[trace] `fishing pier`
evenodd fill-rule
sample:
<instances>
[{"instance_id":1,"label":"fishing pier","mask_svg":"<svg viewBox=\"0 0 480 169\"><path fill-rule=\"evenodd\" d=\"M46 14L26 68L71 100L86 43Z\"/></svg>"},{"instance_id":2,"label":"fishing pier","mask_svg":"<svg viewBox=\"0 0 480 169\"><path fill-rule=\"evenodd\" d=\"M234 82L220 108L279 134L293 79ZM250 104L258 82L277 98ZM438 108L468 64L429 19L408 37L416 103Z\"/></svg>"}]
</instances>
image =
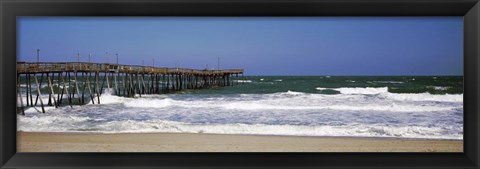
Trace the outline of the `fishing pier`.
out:
<instances>
[{"instance_id":1,"label":"fishing pier","mask_svg":"<svg viewBox=\"0 0 480 169\"><path fill-rule=\"evenodd\" d=\"M162 94L175 92L187 89L200 89L214 87L221 87L239 85L239 79L243 78L243 69L207 70L188 69L182 68L171 68L147 66L124 65L104 63L76 62L17 62L17 92L20 105L20 111L24 116L24 105L28 107L33 107L40 103L43 113L45 113L44 105L59 107L64 102L68 102L68 106L85 104L85 100L91 100L92 104L101 104L100 96L105 89L113 90L112 94L119 96L128 97L142 96L142 94ZM42 84L47 86L46 91L48 95L48 103L45 104L42 99ZM23 102L21 83L24 83L26 103Z\"/></svg>"}]
</instances>

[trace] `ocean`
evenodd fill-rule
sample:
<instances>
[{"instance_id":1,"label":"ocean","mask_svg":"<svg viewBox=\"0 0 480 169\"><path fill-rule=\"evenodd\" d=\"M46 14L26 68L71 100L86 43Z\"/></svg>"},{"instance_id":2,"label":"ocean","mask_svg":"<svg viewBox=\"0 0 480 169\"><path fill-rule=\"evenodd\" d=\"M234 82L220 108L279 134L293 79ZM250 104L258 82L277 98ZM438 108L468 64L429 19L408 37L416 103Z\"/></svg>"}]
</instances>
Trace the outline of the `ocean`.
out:
<instances>
[{"instance_id":1,"label":"ocean","mask_svg":"<svg viewBox=\"0 0 480 169\"><path fill-rule=\"evenodd\" d=\"M27 108L25 116L18 115L17 129L21 131L44 132L82 132L105 133L152 133L156 132L183 133L245 134L258 135L323 136L413 138L442 139L463 139L463 76L246 76L235 81L240 85L194 90L185 90L177 93L154 95L142 95L142 97L130 98L116 96L107 88L100 98L102 104L89 103L85 105L63 106L56 108L48 108L46 113L39 113L40 108ZM44 95L42 99L47 100L49 95ZM25 85L21 83L23 94ZM47 90L45 85L41 90Z\"/></svg>"}]
</instances>

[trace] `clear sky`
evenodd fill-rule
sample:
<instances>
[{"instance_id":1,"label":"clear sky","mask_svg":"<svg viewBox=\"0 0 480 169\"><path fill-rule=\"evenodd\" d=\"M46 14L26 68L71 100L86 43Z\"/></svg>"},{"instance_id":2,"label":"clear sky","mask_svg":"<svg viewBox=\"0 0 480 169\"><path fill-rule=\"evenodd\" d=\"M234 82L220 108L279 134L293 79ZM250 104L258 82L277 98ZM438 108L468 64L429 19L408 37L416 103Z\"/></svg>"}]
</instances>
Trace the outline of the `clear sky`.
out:
<instances>
[{"instance_id":1,"label":"clear sky","mask_svg":"<svg viewBox=\"0 0 480 169\"><path fill-rule=\"evenodd\" d=\"M88 61L88 53L92 54L92 62L107 62L105 52L108 51L110 63L115 63L114 53L119 53L119 64L141 65L143 59L146 65L152 65L152 59L155 58L155 66L204 69L208 63L210 69L217 67L217 58L220 57L220 68L245 68L245 75L463 75L463 17L458 17L20 17L18 21L17 42L19 61L36 61L36 49L41 49L40 61L65 62L76 61L78 51L82 61Z\"/></svg>"}]
</instances>

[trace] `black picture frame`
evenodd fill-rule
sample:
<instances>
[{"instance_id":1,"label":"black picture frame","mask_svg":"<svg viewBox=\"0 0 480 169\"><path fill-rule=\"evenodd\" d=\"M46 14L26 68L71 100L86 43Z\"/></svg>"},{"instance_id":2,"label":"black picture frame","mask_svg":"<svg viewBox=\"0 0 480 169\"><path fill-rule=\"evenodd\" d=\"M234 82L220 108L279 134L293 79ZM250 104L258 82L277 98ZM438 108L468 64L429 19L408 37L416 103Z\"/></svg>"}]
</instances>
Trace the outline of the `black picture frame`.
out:
<instances>
[{"instance_id":1,"label":"black picture frame","mask_svg":"<svg viewBox=\"0 0 480 169\"><path fill-rule=\"evenodd\" d=\"M186 168L408 168L479 168L480 157L479 150L479 93L480 5L478 0L321 0L289 0L285 1L275 0L156 0L103 0L97 1L61 0L0 0L0 37L1 41L0 50L0 164L1 168ZM15 98L16 76L16 20L17 16L464 16L464 153L16 153L16 102Z\"/></svg>"}]
</instances>

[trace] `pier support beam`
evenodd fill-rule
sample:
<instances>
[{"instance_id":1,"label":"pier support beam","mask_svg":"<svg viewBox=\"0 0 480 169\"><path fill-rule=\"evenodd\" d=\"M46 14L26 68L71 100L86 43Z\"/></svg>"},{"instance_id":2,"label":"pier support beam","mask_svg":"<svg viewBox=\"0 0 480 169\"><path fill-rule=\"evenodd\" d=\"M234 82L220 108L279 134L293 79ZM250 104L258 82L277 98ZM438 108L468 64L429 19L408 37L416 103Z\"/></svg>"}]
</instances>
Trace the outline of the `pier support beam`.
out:
<instances>
[{"instance_id":1,"label":"pier support beam","mask_svg":"<svg viewBox=\"0 0 480 169\"><path fill-rule=\"evenodd\" d=\"M25 115L24 107L23 103L23 99L21 93L20 78L20 74L17 74L17 93L21 104L20 105L21 114L24 115ZM17 107L19 106L17 105L16 105ZM28 101L28 98L27 99Z\"/></svg>"},{"instance_id":2,"label":"pier support beam","mask_svg":"<svg viewBox=\"0 0 480 169\"><path fill-rule=\"evenodd\" d=\"M42 113L46 113L45 112L43 101L41 95L41 93L38 81L35 75L34 78L34 79L36 83L37 87L37 95L40 101L42 112ZM43 74L42 75L43 77Z\"/></svg>"}]
</instances>

